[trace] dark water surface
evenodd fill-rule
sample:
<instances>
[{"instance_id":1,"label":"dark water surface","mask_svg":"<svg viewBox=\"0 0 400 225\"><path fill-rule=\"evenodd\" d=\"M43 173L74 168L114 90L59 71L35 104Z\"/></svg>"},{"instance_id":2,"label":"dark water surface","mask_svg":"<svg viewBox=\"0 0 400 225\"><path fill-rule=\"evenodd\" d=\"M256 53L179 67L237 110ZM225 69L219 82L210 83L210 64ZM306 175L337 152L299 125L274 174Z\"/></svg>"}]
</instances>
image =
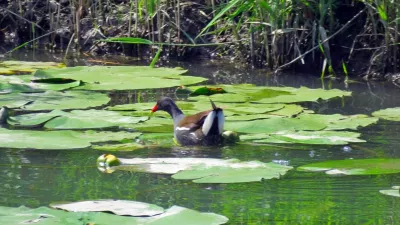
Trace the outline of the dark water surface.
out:
<instances>
[{"instance_id":1,"label":"dark water surface","mask_svg":"<svg viewBox=\"0 0 400 225\"><path fill-rule=\"evenodd\" d=\"M9 206L25 205L31 207L45 206L52 202L61 201L73 201L93 199L121 199L141 201L166 207L177 205L206 212L213 212L227 216L231 224L400 224L400 199L379 194L379 190L388 189L394 185L400 185L400 174L365 176L328 176L323 173L310 173L293 170L280 179L268 180L261 182L233 184L196 184L189 181L173 180L170 176L120 171L110 174L102 174L95 166L97 157L105 152L90 149L57 151L0 149L0 205ZM366 143L351 144L352 151L344 151L342 146L327 146L309 145L304 148L277 145L265 146L238 145L233 147L195 149L169 148L147 149L130 152L115 152L116 156L125 158L138 157L187 157L236 158L243 161L256 160L264 162L279 161L295 167L313 162L337 159L360 158L400 158L400 123L381 121L377 124L360 130ZM268 77L265 71L235 68L231 63L193 62L180 63L170 62L171 66L180 66L189 70L189 74L211 78L209 83L237 83L246 82L264 86L283 86L319 88L323 85L317 77L294 73L278 77ZM305 104L318 113L329 114L333 113L350 114L362 113L367 114L380 109L400 106L400 89L386 83L360 83L349 84L348 90L353 91L353 96L343 100L339 99L319 104ZM161 95L173 95L170 89L155 91L138 91L113 93L113 104L137 102L139 96L142 101L154 101ZM345 89L345 84L334 81L325 81L325 87ZM117 59L117 61L135 64L141 63L130 59ZM33 60L42 58L21 55L16 58ZM89 64L84 59L70 64Z\"/></svg>"}]
</instances>

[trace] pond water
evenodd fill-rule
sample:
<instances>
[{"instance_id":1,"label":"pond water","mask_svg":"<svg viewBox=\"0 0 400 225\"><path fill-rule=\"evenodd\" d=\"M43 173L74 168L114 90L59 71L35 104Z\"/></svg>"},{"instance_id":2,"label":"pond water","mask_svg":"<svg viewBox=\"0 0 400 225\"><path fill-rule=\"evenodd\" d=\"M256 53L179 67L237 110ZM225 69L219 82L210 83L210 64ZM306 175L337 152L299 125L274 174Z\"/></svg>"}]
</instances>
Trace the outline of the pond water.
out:
<instances>
[{"instance_id":1,"label":"pond water","mask_svg":"<svg viewBox=\"0 0 400 225\"><path fill-rule=\"evenodd\" d=\"M96 158L105 152L91 149L57 151L0 149L0 206L17 206L24 205L30 207L47 206L50 202L96 199L121 199L141 201L165 207L177 205L205 212L212 212L224 215L230 219L229 224L396 224L400 224L400 199L380 194L379 190L400 184L400 174L360 176L329 176L324 173L315 173L292 170L280 179L265 180L261 182L230 184L196 184L191 181L174 180L168 175L162 175L117 171L111 174L102 174L96 167ZM335 159L390 158L400 158L400 122L389 122L381 120L376 124L359 130L366 143L349 144L345 146L299 145L287 145L273 144L265 146L235 145L218 148L158 148L146 149L129 152L114 152L116 156L123 158L144 157L186 157L233 158L245 161L258 160L264 162L275 162L297 167L308 163ZM320 88L323 83L315 76L295 73L277 77L267 77L264 71L236 68L230 63L194 62L170 62L167 66L180 66L189 70L190 75L209 77L211 84L232 83L252 83L263 86L282 86ZM380 109L400 106L400 89L386 83L368 83L362 82L349 84L348 90L352 91L352 96L344 99L336 99L323 104L309 103L304 105L322 114L340 113L347 115L359 113L368 114ZM162 95L174 96L173 89L111 93L113 104L133 103L137 101L154 101ZM345 89L344 83L326 80L324 86ZM20 55L17 59L34 60L31 55ZM70 64L89 64L87 59ZM125 59L128 63L141 64L137 61ZM116 61L112 57L108 61Z\"/></svg>"}]
</instances>

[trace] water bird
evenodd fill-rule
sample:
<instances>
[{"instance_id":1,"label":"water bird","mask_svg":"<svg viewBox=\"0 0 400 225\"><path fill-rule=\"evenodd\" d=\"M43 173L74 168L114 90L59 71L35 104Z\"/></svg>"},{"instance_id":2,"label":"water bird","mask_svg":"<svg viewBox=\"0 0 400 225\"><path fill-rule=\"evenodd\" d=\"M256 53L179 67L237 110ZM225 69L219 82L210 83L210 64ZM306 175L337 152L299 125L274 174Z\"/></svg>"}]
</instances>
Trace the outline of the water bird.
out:
<instances>
[{"instance_id":1,"label":"water bird","mask_svg":"<svg viewBox=\"0 0 400 225\"><path fill-rule=\"evenodd\" d=\"M222 135L224 127L224 116L223 109L217 107L210 98L212 109L188 116L185 116L183 112L179 108L171 98L167 97L162 97L151 110L151 114L159 110L165 111L171 115L174 125L174 135L175 139L179 144L184 146L193 145L218 145L222 143L223 139Z\"/></svg>"}]
</instances>

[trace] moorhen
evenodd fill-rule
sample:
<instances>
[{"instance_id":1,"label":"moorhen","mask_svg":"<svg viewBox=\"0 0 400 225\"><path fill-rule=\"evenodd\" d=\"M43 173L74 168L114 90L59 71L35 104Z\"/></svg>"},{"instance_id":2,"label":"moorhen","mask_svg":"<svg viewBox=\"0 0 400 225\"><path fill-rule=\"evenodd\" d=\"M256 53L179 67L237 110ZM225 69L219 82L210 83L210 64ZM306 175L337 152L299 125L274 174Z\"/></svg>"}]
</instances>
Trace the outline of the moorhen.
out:
<instances>
[{"instance_id":1,"label":"moorhen","mask_svg":"<svg viewBox=\"0 0 400 225\"><path fill-rule=\"evenodd\" d=\"M181 145L187 146L188 145L218 145L222 143L223 139L222 134L224 126L224 118L223 109L216 107L212 100L210 99L212 109L207 111L200 112L194 115L189 116L185 116L183 112L179 108L171 98L167 97L162 97L152 109L151 114L159 110L165 111L169 113L173 119L174 125L174 136L177 142Z\"/></svg>"}]
</instances>

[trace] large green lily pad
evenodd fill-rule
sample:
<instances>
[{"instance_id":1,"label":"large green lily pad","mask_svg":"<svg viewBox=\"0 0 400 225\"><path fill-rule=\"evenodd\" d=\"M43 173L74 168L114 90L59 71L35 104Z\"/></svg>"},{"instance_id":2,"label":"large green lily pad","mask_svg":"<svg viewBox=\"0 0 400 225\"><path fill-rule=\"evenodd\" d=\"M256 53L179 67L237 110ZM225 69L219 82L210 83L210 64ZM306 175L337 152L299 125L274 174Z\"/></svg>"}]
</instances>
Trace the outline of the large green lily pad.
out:
<instances>
[{"instance_id":1,"label":"large green lily pad","mask_svg":"<svg viewBox=\"0 0 400 225\"><path fill-rule=\"evenodd\" d=\"M178 225L187 225L189 220L191 225L217 225L226 223L229 219L224 216L212 213L204 213L178 206L174 206L164 211L166 212L157 215L145 217L138 217L120 216L108 213L98 212L69 212L61 210L52 209L45 207L40 207L35 209L31 209L23 206L15 208L0 206L0 219L3 224L29 224L52 225L66 225L89 224L107 224L130 225L167 225L171 224ZM112 204L109 209L113 208ZM109 212L111 210L105 210Z\"/></svg>"},{"instance_id":2,"label":"large green lily pad","mask_svg":"<svg viewBox=\"0 0 400 225\"><path fill-rule=\"evenodd\" d=\"M326 129L326 125L320 121L316 121L312 119L285 118L274 117L274 118L250 121L245 121L231 122L226 124L225 129L228 130L244 133L273 133L281 131L286 131L307 130L312 131Z\"/></svg>"},{"instance_id":3,"label":"large green lily pad","mask_svg":"<svg viewBox=\"0 0 400 225\"><path fill-rule=\"evenodd\" d=\"M350 96L351 92L342 91L337 89L326 90L322 89L311 89L304 87L299 88L283 87L267 87L274 90L290 92L290 95L281 95L274 97L270 98L266 98L254 101L260 103L284 103L307 102L315 102L319 100L319 99L326 100L337 97L341 97Z\"/></svg>"},{"instance_id":4,"label":"large green lily pad","mask_svg":"<svg viewBox=\"0 0 400 225\"><path fill-rule=\"evenodd\" d=\"M85 148L91 146L91 143L111 141L118 141L126 139L134 139L140 135L140 133L118 132L107 132L87 131L83 132L73 131L49 131L15 130L11 130L0 128L0 148L10 148L33 149L74 149Z\"/></svg>"},{"instance_id":5,"label":"large green lily pad","mask_svg":"<svg viewBox=\"0 0 400 225\"><path fill-rule=\"evenodd\" d=\"M37 62L17 61L2 61L4 62L0 62L0 74L4 75L19 74L28 74L33 72L39 69L60 68L65 67L65 65L61 63L51 62Z\"/></svg>"},{"instance_id":6,"label":"large green lily pad","mask_svg":"<svg viewBox=\"0 0 400 225\"><path fill-rule=\"evenodd\" d=\"M199 77L181 76L181 74L186 72L185 70L169 68L152 68L144 66L94 66L90 67L82 66L70 67L61 69L39 70L35 72L33 79L37 82L44 79L57 78L72 79L85 82L85 85L76 88L74 89L95 90L125 90L144 89L165 88L198 83L207 80L207 79Z\"/></svg>"},{"instance_id":7,"label":"large green lily pad","mask_svg":"<svg viewBox=\"0 0 400 225\"><path fill-rule=\"evenodd\" d=\"M94 92L79 91L61 92L47 91L43 93L17 93L2 95L0 99L0 106L6 106L10 108L18 108L31 111L49 110L60 109L58 110L69 109L82 109L92 107L100 106L105 104L109 102L110 98L106 94Z\"/></svg>"},{"instance_id":8,"label":"large green lily pad","mask_svg":"<svg viewBox=\"0 0 400 225\"><path fill-rule=\"evenodd\" d=\"M222 88L228 92L227 94L215 94L210 97L216 102L246 102L269 103L285 103L308 102L314 102L320 100L318 99L326 100L337 97L351 96L351 92L342 91L337 89L326 90L322 89L312 89L304 87L299 88L285 87L263 87L246 84L239 85L231 85L209 86L207 87L214 88ZM189 100L205 100L209 97L203 96L198 96L194 97L190 97ZM201 86L188 87L194 91Z\"/></svg>"},{"instance_id":9,"label":"large green lily pad","mask_svg":"<svg viewBox=\"0 0 400 225\"><path fill-rule=\"evenodd\" d=\"M379 158L377 159L356 159L336 160L321 162L313 163L305 165L298 167L298 170L305 171L312 171L316 172L323 171L328 174L358 175L372 175L385 174L400 173L400 159L387 159Z\"/></svg>"},{"instance_id":10,"label":"large green lily pad","mask_svg":"<svg viewBox=\"0 0 400 225\"><path fill-rule=\"evenodd\" d=\"M140 117L122 116L120 113L111 111L103 110L75 110L70 112L66 112L58 110L53 111L48 113L36 113L21 115L9 118L8 121L9 124L15 126L32 127L30 126L36 127L44 124L44 127L50 129L89 129L102 128L113 127L125 124L131 124L138 123L144 121L148 119L148 117Z\"/></svg>"},{"instance_id":11,"label":"large green lily pad","mask_svg":"<svg viewBox=\"0 0 400 225\"><path fill-rule=\"evenodd\" d=\"M356 130L361 127L365 127L372 124L376 123L378 120L377 118L370 117L361 114L346 116L338 114L327 115L317 114L302 114L297 117L300 119L313 119L316 121L320 121L326 124L328 126L324 129L327 130L343 130L347 129Z\"/></svg>"},{"instance_id":12,"label":"large green lily pad","mask_svg":"<svg viewBox=\"0 0 400 225\"><path fill-rule=\"evenodd\" d=\"M333 131L294 131L296 132L288 131L282 131L277 133L269 134L265 134L264 138L260 133L253 136L253 141L259 143L280 143L303 144L307 144L330 145L342 145L350 143L359 142L366 142L358 138L361 134L353 132ZM252 135L248 135L245 139L250 139Z\"/></svg>"},{"instance_id":13,"label":"large green lily pad","mask_svg":"<svg viewBox=\"0 0 400 225\"><path fill-rule=\"evenodd\" d=\"M117 215L134 216L138 217L141 216L152 216L164 213L164 209L156 205L141 202L124 200L96 200L94 201L84 201L68 203L52 204L50 206L56 209L60 209L72 212L111 212Z\"/></svg>"},{"instance_id":14,"label":"large green lily pad","mask_svg":"<svg viewBox=\"0 0 400 225\"><path fill-rule=\"evenodd\" d=\"M112 167L111 170L126 170L130 171L163 174L175 174L171 177L175 179L189 179L196 183L229 183L250 182L259 181L266 179L279 178L293 167L285 166L273 163L263 163L258 161L244 162L234 159L227 160L207 158L139 158L127 159L119 158L121 165ZM104 166L104 161L107 162L107 157L114 156L110 155L100 156L104 158L103 162L98 162L101 170Z\"/></svg>"},{"instance_id":15,"label":"large green lily pad","mask_svg":"<svg viewBox=\"0 0 400 225\"><path fill-rule=\"evenodd\" d=\"M54 79L50 81L42 83L38 82L31 82L30 80L32 76L30 75L23 75L21 76L0 76L0 93L5 94L5 93L20 92L30 93L35 92L43 92L47 90L51 90L58 91L65 90L82 85L80 81L70 80L66 80Z\"/></svg>"},{"instance_id":16,"label":"large green lily pad","mask_svg":"<svg viewBox=\"0 0 400 225\"><path fill-rule=\"evenodd\" d=\"M397 108L389 108L377 111L372 113L373 116L378 117L382 119L393 121L400 121L400 107L395 107Z\"/></svg>"}]
</instances>

